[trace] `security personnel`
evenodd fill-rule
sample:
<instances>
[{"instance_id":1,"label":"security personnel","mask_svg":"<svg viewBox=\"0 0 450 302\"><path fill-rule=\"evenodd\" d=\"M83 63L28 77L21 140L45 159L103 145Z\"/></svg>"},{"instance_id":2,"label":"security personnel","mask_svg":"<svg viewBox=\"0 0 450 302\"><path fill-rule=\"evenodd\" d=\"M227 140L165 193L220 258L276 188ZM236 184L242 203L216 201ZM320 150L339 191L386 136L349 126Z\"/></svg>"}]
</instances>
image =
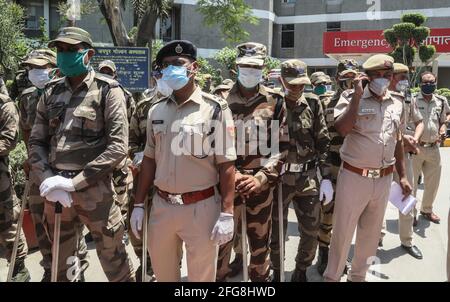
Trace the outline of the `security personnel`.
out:
<instances>
[{"instance_id":1,"label":"security personnel","mask_svg":"<svg viewBox=\"0 0 450 302\"><path fill-rule=\"evenodd\" d=\"M33 86L24 89L18 98L18 103L20 115L20 120L19 124L22 132L22 136L28 152L30 151L29 143L29 139L36 115L37 104L46 86L56 84L57 78L53 81L52 76L53 72L56 67L56 53L49 49L40 49L32 51L21 65L28 70L29 78ZM30 189L28 203L35 230L39 248L43 258L41 263L44 269L44 274L41 282L49 282L51 277L51 242L48 236L44 220L44 198L40 196L39 185L29 180ZM80 280L84 279L84 270L88 267L87 254L87 246L84 238L80 235L78 255L82 271ZM23 165L27 179L29 172L29 160L27 159ZM79 227L81 232L84 227L80 222Z\"/></svg>"},{"instance_id":2,"label":"security personnel","mask_svg":"<svg viewBox=\"0 0 450 302\"><path fill-rule=\"evenodd\" d=\"M280 142L280 149L282 153L284 162L281 178L282 186L283 220L284 234L286 234L287 226L287 215L290 202L293 202L294 207L298 222L298 229L301 237L298 247L296 259L296 266L291 278L291 282L307 282L306 271L315 257L317 247L321 213L321 199L326 204L332 201L333 195L332 185L329 179L330 171L325 162L330 142L322 107L318 96L312 93L304 93L304 86L312 84L307 74L307 65L300 60L292 59L282 63L280 80L284 88L287 114L288 141ZM280 281L280 250L278 212L278 206L274 205L273 216L271 250L271 257L275 280ZM320 170L322 180L320 183L316 169Z\"/></svg>"},{"instance_id":3,"label":"security personnel","mask_svg":"<svg viewBox=\"0 0 450 302\"><path fill-rule=\"evenodd\" d=\"M147 96L138 102L131 118L130 124L129 143L129 156L133 161L131 166L134 180L133 187L130 198L130 209L134 208L134 202L137 185L138 174L140 170L140 166L144 155L144 151L147 139L147 121L148 113L152 105L161 98L170 96L171 92L170 88L161 80L162 73L154 61L152 67L151 90L148 91ZM130 232L130 241L136 254L140 259L142 264L142 240L136 237L133 232ZM147 273L151 278L151 282L155 279L153 270L151 266L151 262L150 257L147 257ZM141 275L142 266L140 265L136 271L136 278L138 282L141 282ZM148 193L149 210L151 207L151 201L153 197L153 191L151 187ZM128 211L127 221L129 222L131 218L131 211ZM167 89L160 88L162 87Z\"/></svg>"},{"instance_id":4,"label":"security personnel","mask_svg":"<svg viewBox=\"0 0 450 302\"><path fill-rule=\"evenodd\" d=\"M440 143L445 137L447 116L450 112L449 106L446 98L435 93L437 83L435 75L430 72L426 72L421 75L421 91L413 97L418 106L424 122L424 130L419 142L419 153L413 156L413 163L414 179L418 179L419 175L423 173L424 190L422 200L420 214L426 219L434 223L439 223L440 219L433 211L433 205L439 186L441 174L441 159L439 149ZM414 192L417 193L417 182L414 185Z\"/></svg>"},{"instance_id":5,"label":"security personnel","mask_svg":"<svg viewBox=\"0 0 450 302\"><path fill-rule=\"evenodd\" d=\"M17 71L14 79L12 84L10 88L10 95L11 99L16 100L16 98L20 96L23 91L24 90L34 85L31 82L28 78L28 72L27 68L21 65L22 68ZM28 57L25 57L23 61L27 61Z\"/></svg>"},{"instance_id":6,"label":"security personnel","mask_svg":"<svg viewBox=\"0 0 450 302\"><path fill-rule=\"evenodd\" d=\"M252 281L259 282L269 281L270 265L270 240L272 213L273 193L281 168L281 153L277 150L263 148L269 141L271 146L278 146L278 141L272 141L273 137L272 125L279 126L279 141L283 139L281 131L285 124L285 105L282 95L261 84L266 55L266 47L260 43L248 42L237 46L238 55L236 62L238 73L237 81L229 91L222 91L222 95L227 101L233 114L237 129L237 140L238 158L236 162L236 189L237 193L234 200L235 210L235 228L237 228L238 217L245 209L247 220L247 233L251 257L249 265L249 276ZM217 280L224 280L229 272L229 262L231 254L232 241L220 248L219 255Z\"/></svg>"},{"instance_id":7,"label":"security personnel","mask_svg":"<svg viewBox=\"0 0 450 302\"><path fill-rule=\"evenodd\" d=\"M117 195L118 204L120 208L125 221L127 222L129 203L129 193L132 189L133 185L133 178L132 173L129 167L131 164L131 160L127 157L120 163L113 173L113 183L115 191ZM110 60L105 60L99 63L98 69L100 73L108 76L115 80L118 79L116 64ZM136 106L135 102L131 93L121 85L120 86L124 92L127 111L128 122L131 123L131 118ZM128 242L128 237L125 232L124 238L124 242ZM128 226L126 223L126 227L128 230Z\"/></svg>"},{"instance_id":8,"label":"security personnel","mask_svg":"<svg viewBox=\"0 0 450 302\"><path fill-rule=\"evenodd\" d=\"M16 236L19 236L19 240L12 280L16 282L26 282L30 281L30 276L29 272L25 266L25 259L28 251L25 237L23 231L18 229L18 220L21 207L14 193L8 158L9 153L16 145L18 138L18 129L19 117L17 109L13 101L6 95L0 93L0 193L0 246L6 252L4 256L10 261Z\"/></svg>"},{"instance_id":9,"label":"security personnel","mask_svg":"<svg viewBox=\"0 0 450 302\"><path fill-rule=\"evenodd\" d=\"M234 145L234 124L227 103L222 99L203 92L195 83L195 76L198 71L197 54L196 47L189 41L174 40L163 47L157 54L157 65L162 67L162 80L174 91L171 95L156 102L149 110L147 128L147 139L140 171L136 196L131 222L133 233L139 238L144 214L143 205L149 190L154 184L156 193L153 198L149 221L148 247L157 282L180 281L181 245L185 243L187 252L188 276L189 281L215 282L218 246L232 240L233 228L234 163L236 156Z\"/></svg>"},{"instance_id":10,"label":"security personnel","mask_svg":"<svg viewBox=\"0 0 450 302\"><path fill-rule=\"evenodd\" d=\"M334 126L334 109L343 91L352 88L352 83L358 72L359 64L355 61L351 59L343 59L338 64L336 77L337 89L335 93L330 96L329 91L319 96L323 109L330 138L330 146L326 161L330 171L330 179L335 190L337 178L341 164L341 160L339 151L343 143L344 139L336 130ZM319 237L318 236L319 244L318 262L317 269L322 276L328 263L328 255L331 238L333 216L334 202L326 204L322 203L322 213L320 222ZM313 78L311 75L311 81L313 82Z\"/></svg>"},{"instance_id":11,"label":"security personnel","mask_svg":"<svg viewBox=\"0 0 450 302\"><path fill-rule=\"evenodd\" d=\"M393 57L379 54L371 57L362 65L367 74L362 74L357 76L354 81L355 90L343 92L335 110L335 126L337 130L345 139L340 151L342 162L342 166L338 178L336 191L332 237L329 254L329 261L324 276L326 281L339 281L344 268L355 230L358 225L357 231L354 255L349 276L350 280L356 282L364 281L366 273L376 251L384 215L392 182L392 173L394 169L394 163L400 179L399 183L405 196L409 195L412 189L406 177L403 157L404 153L401 134L401 125L403 117L403 102L396 96L391 94L388 88L393 75ZM362 81L370 81L363 89Z\"/></svg>"},{"instance_id":12,"label":"security personnel","mask_svg":"<svg viewBox=\"0 0 450 302\"><path fill-rule=\"evenodd\" d=\"M78 270L73 269L74 257L76 257L78 239L81 235L76 225L80 222L85 224L91 233L96 245L97 253L106 276L111 281L135 281L134 273L122 240L124 227L119 207L117 205L111 178L114 168L126 157L128 149L128 124L124 94L117 81L97 73L90 67L89 62L94 54L90 34L82 29L75 27L65 27L60 30L55 40L49 41L49 47L57 48L57 65L65 76L45 90L38 104L35 122L32 130L29 144L32 169L30 176L40 185L40 195L46 198L44 214L48 227L48 232L52 240L55 223L55 202L59 202L64 206L61 217L60 250L57 281L73 280Z\"/></svg>"},{"instance_id":13,"label":"security personnel","mask_svg":"<svg viewBox=\"0 0 450 302\"><path fill-rule=\"evenodd\" d=\"M405 118L402 127L404 148L405 152L404 157L406 173L409 183L414 185L415 181L413 176L412 155L417 153L418 143L423 132L424 128L423 118L414 99L412 99L409 90L409 69L406 65L398 63L394 63L394 75L389 87L390 93L399 97L403 102L405 114ZM412 244L413 235L414 211L411 211L408 215L403 215L399 210L399 221L398 219L399 235L402 248L415 258L422 259L422 254L418 247ZM394 172L394 180L398 183L398 173Z\"/></svg>"}]
</instances>

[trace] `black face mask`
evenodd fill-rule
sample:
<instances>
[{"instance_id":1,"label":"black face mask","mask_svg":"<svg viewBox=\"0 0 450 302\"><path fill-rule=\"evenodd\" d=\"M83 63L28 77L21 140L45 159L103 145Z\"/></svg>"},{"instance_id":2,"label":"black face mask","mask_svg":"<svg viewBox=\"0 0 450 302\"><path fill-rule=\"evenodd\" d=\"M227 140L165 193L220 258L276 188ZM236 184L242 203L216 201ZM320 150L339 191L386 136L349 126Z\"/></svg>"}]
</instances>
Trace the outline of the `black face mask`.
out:
<instances>
[{"instance_id":1,"label":"black face mask","mask_svg":"<svg viewBox=\"0 0 450 302\"><path fill-rule=\"evenodd\" d=\"M434 93L436 89L436 83L424 83L426 84L422 84L421 89L422 93L425 95L430 95Z\"/></svg>"}]
</instances>

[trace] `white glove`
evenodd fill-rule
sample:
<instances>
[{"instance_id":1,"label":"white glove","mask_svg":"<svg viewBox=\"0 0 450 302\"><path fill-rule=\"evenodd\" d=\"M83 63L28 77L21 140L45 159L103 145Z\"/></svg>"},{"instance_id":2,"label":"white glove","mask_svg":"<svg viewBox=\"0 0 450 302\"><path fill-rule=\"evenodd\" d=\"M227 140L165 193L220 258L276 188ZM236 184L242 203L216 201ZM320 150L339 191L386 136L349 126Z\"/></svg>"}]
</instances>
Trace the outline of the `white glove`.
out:
<instances>
[{"instance_id":1,"label":"white glove","mask_svg":"<svg viewBox=\"0 0 450 302\"><path fill-rule=\"evenodd\" d=\"M320 193L319 198L321 202L323 199L323 205L325 205L329 203L333 200L333 196L334 192L331 181L327 179L323 179L320 186Z\"/></svg>"},{"instance_id":2,"label":"white glove","mask_svg":"<svg viewBox=\"0 0 450 302\"><path fill-rule=\"evenodd\" d=\"M71 207L71 205L73 201L70 193L63 190L61 190L57 189L52 191L48 194L47 194L45 198L49 201L54 202L58 202L63 206L67 208Z\"/></svg>"},{"instance_id":3,"label":"white glove","mask_svg":"<svg viewBox=\"0 0 450 302\"><path fill-rule=\"evenodd\" d=\"M212 230L210 239L214 241L219 246L224 244L232 240L234 231L234 221L233 214L226 213L222 212L219 217L215 225Z\"/></svg>"},{"instance_id":4,"label":"white glove","mask_svg":"<svg viewBox=\"0 0 450 302\"><path fill-rule=\"evenodd\" d=\"M140 235L139 233L142 229L143 220L144 216L144 209L141 207L139 207L135 206L132 212L131 219L130 217L130 222L131 228L133 233L137 239L140 239Z\"/></svg>"},{"instance_id":5,"label":"white glove","mask_svg":"<svg viewBox=\"0 0 450 302\"><path fill-rule=\"evenodd\" d=\"M133 159L132 164L137 167L141 164L144 156L144 152L142 151L143 152L138 152L134 154L134 158Z\"/></svg>"},{"instance_id":6,"label":"white glove","mask_svg":"<svg viewBox=\"0 0 450 302\"><path fill-rule=\"evenodd\" d=\"M51 191L61 189L59 190L63 190L67 192L71 192L75 191L75 190L72 179L67 178L60 176L54 176L46 179L42 182L39 189L40 189L40 193L41 197L46 197Z\"/></svg>"}]
</instances>

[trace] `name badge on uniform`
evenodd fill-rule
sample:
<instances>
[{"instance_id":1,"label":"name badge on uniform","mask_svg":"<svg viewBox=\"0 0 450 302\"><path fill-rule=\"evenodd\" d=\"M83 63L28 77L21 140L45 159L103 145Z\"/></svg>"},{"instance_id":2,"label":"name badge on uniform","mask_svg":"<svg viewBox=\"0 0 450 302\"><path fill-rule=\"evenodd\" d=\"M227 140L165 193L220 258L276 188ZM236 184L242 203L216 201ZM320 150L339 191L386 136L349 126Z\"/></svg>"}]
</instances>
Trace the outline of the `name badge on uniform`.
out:
<instances>
[{"instance_id":1,"label":"name badge on uniform","mask_svg":"<svg viewBox=\"0 0 450 302\"><path fill-rule=\"evenodd\" d=\"M361 108L359 113L363 115L376 114L376 110L373 108Z\"/></svg>"},{"instance_id":2,"label":"name badge on uniform","mask_svg":"<svg viewBox=\"0 0 450 302\"><path fill-rule=\"evenodd\" d=\"M164 121L162 120L152 120L152 124L155 125L160 124L164 124Z\"/></svg>"}]
</instances>

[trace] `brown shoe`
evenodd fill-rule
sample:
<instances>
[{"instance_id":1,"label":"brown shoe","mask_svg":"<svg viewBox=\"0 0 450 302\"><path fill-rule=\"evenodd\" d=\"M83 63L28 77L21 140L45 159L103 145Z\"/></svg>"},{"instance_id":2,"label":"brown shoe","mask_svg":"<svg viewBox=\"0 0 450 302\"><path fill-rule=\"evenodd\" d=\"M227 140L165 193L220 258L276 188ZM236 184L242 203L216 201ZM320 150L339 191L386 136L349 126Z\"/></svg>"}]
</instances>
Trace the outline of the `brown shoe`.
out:
<instances>
[{"instance_id":1,"label":"brown shoe","mask_svg":"<svg viewBox=\"0 0 450 302\"><path fill-rule=\"evenodd\" d=\"M437 215L432 212L430 213L426 213L421 211L420 214L426 219L434 223L438 224L440 223L440 219Z\"/></svg>"}]
</instances>

